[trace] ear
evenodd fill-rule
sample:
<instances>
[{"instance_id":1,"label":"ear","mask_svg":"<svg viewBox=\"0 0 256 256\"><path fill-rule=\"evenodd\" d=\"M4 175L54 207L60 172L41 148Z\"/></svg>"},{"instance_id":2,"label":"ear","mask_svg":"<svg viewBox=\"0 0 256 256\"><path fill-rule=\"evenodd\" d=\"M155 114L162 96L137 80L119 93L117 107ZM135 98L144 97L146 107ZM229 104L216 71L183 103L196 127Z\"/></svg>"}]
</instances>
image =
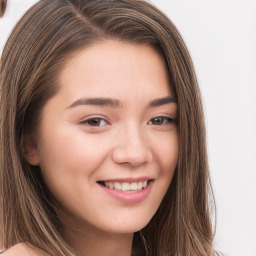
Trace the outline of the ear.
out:
<instances>
[{"instance_id":1,"label":"ear","mask_svg":"<svg viewBox=\"0 0 256 256\"><path fill-rule=\"evenodd\" d=\"M37 144L35 139L34 136L33 136L29 134L25 134L27 135L23 135L23 146L22 150L23 156L25 159L30 165L37 166L39 165L40 161L39 157Z\"/></svg>"}]
</instances>

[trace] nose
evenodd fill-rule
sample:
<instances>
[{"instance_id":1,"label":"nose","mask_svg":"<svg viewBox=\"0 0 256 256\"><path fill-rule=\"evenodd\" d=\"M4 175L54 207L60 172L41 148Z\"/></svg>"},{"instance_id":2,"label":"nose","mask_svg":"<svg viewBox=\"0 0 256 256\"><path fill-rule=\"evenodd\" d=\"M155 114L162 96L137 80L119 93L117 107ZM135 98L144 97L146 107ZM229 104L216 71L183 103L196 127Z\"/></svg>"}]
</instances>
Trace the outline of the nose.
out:
<instances>
[{"instance_id":1,"label":"nose","mask_svg":"<svg viewBox=\"0 0 256 256\"><path fill-rule=\"evenodd\" d=\"M127 164L133 167L136 167L142 165L151 161L152 159L152 153L150 147L149 142L146 137L145 134L141 134L141 132L137 129L126 129L126 132L119 136L117 136L117 141L115 142L115 146L113 151L112 154L112 158L115 163L122 164Z\"/></svg>"}]
</instances>

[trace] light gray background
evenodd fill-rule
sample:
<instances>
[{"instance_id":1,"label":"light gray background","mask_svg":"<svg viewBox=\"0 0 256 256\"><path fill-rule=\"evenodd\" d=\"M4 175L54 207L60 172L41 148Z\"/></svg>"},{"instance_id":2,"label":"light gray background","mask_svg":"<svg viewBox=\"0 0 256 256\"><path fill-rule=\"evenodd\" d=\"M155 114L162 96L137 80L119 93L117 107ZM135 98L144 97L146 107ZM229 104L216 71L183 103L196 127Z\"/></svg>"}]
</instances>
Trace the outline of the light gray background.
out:
<instances>
[{"instance_id":1,"label":"light gray background","mask_svg":"<svg viewBox=\"0 0 256 256\"><path fill-rule=\"evenodd\" d=\"M256 256L256 146L256 38L256 1L242 0L238 1L234 0L152 0L151 2L165 12L177 26L187 43L194 61L204 100L208 135L208 144L210 165L217 203L217 231L215 241L215 248L231 256ZM14 25L21 16L37 0L8 0L8 8L5 17L0 20L0 52L9 33Z\"/></svg>"}]
</instances>

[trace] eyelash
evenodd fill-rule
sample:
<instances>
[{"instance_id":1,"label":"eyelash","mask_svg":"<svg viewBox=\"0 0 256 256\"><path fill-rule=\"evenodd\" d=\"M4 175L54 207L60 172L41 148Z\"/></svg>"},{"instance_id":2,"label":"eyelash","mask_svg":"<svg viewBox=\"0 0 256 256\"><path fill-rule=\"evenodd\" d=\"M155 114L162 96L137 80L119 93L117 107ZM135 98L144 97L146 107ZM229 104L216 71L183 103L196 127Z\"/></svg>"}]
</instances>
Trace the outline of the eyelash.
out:
<instances>
[{"instance_id":1,"label":"eyelash","mask_svg":"<svg viewBox=\"0 0 256 256\"><path fill-rule=\"evenodd\" d=\"M175 119L168 116L159 116L152 118L149 122L150 124L150 122L152 123L152 120L158 120L156 119L161 120L162 120L163 123L159 124L152 124L153 125L159 126L163 125L167 125L175 122Z\"/></svg>"},{"instance_id":2,"label":"eyelash","mask_svg":"<svg viewBox=\"0 0 256 256\"><path fill-rule=\"evenodd\" d=\"M106 125L110 123L103 118L99 117L93 117L88 119L87 119L80 122L80 124L85 125L87 125L91 127L101 127ZM148 124L153 125L159 126L166 125L170 124L175 123L175 119L168 116L159 116L152 118L148 123ZM161 120L161 124L153 124L152 121L156 121L157 123L157 121ZM93 125L88 122L94 122L94 124ZM103 122L105 122L105 124L100 124ZM97 125L94 125L95 124Z\"/></svg>"},{"instance_id":3,"label":"eyelash","mask_svg":"<svg viewBox=\"0 0 256 256\"><path fill-rule=\"evenodd\" d=\"M94 117L87 119L80 122L80 124L87 125L91 127L99 127L103 126L107 124L109 124L104 118L98 117ZM95 121L96 119L96 123L98 121L102 122L102 121L106 123L103 125L92 125L88 123L91 121Z\"/></svg>"}]
</instances>

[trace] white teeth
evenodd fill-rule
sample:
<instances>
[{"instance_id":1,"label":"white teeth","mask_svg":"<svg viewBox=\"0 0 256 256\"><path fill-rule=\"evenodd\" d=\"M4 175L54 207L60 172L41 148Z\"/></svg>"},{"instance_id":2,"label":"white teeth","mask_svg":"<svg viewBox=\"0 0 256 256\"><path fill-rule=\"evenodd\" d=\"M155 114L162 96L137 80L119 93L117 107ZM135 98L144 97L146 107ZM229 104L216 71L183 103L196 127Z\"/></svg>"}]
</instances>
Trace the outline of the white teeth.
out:
<instances>
[{"instance_id":1,"label":"white teeth","mask_svg":"<svg viewBox=\"0 0 256 256\"><path fill-rule=\"evenodd\" d=\"M140 190L142 189L142 181L139 181L137 184L137 189Z\"/></svg>"},{"instance_id":2,"label":"white teeth","mask_svg":"<svg viewBox=\"0 0 256 256\"><path fill-rule=\"evenodd\" d=\"M130 183L129 187L130 188L128 189L133 191L138 190L137 186L138 188L137 182L132 182L134 183Z\"/></svg>"},{"instance_id":3,"label":"white teeth","mask_svg":"<svg viewBox=\"0 0 256 256\"><path fill-rule=\"evenodd\" d=\"M121 190L122 186L121 183L117 182L114 182L114 188L118 190Z\"/></svg>"},{"instance_id":4,"label":"white teeth","mask_svg":"<svg viewBox=\"0 0 256 256\"><path fill-rule=\"evenodd\" d=\"M141 190L147 186L148 182L149 181L140 181L138 182L131 182L133 183L125 182L104 182L105 186L111 189L114 189L123 191L128 192L132 192Z\"/></svg>"},{"instance_id":5,"label":"white teeth","mask_svg":"<svg viewBox=\"0 0 256 256\"><path fill-rule=\"evenodd\" d=\"M122 191L129 191L129 183L127 182L125 182L121 184L122 188Z\"/></svg>"},{"instance_id":6,"label":"white teeth","mask_svg":"<svg viewBox=\"0 0 256 256\"><path fill-rule=\"evenodd\" d=\"M143 181L142 184L142 186L144 189L147 185L147 181Z\"/></svg>"}]
</instances>

